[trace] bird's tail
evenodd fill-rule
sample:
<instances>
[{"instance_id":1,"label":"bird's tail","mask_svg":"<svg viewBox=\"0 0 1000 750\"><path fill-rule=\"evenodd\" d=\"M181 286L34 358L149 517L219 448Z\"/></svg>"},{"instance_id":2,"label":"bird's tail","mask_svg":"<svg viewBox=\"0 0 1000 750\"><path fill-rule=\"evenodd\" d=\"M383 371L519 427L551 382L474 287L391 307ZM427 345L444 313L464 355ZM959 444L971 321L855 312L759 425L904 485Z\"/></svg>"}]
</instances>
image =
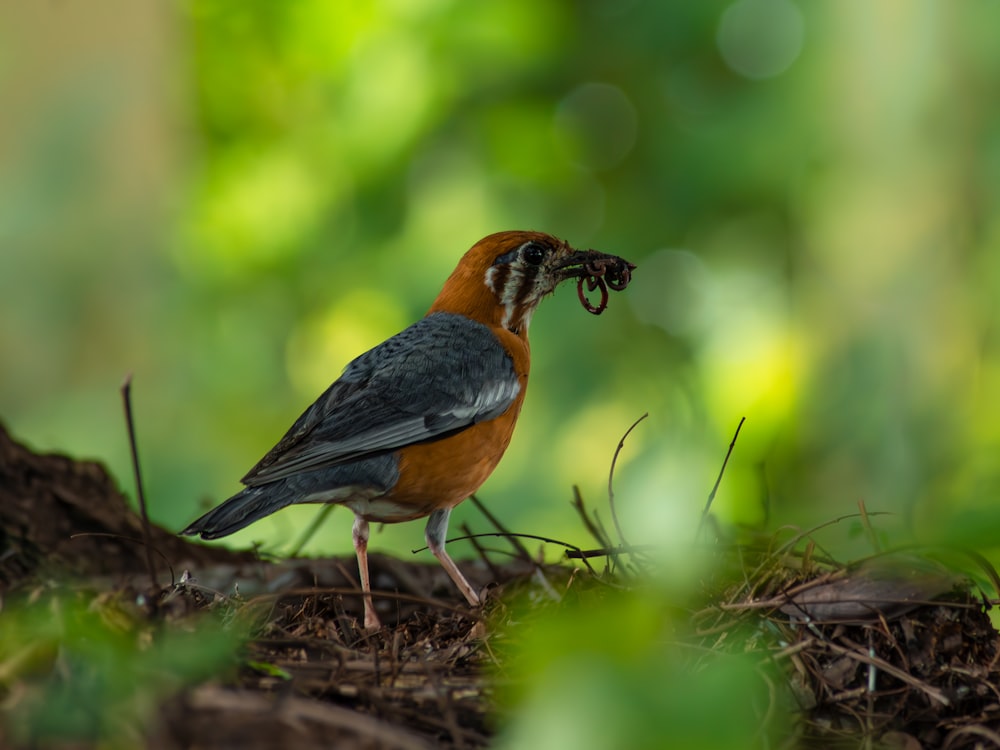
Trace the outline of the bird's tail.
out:
<instances>
[{"instance_id":1,"label":"bird's tail","mask_svg":"<svg viewBox=\"0 0 1000 750\"><path fill-rule=\"evenodd\" d=\"M283 492L276 492L274 485L262 485L245 489L227 500L186 527L180 535L199 536L204 539L213 539L227 536L276 511L290 504L294 496Z\"/></svg>"}]
</instances>

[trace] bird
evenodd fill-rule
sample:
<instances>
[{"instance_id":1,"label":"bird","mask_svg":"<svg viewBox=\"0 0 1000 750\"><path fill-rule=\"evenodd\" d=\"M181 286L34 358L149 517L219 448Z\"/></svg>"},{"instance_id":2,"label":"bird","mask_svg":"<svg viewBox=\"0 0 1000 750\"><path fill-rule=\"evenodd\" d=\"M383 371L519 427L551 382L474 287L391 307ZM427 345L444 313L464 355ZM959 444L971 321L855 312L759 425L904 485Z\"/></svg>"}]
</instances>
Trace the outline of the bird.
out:
<instances>
[{"instance_id":1,"label":"bird","mask_svg":"<svg viewBox=\"0 0 1000 750\"><path fill-rule=\"evenodd\" d=\"M210 539L227 536L287 506L299 503L332 503L348 507L354 514L352 537L358 566L367 632L382 628L371 594L367 554L370 522L395 523L426 517L425 543L471 606L480 605L481 598L445 550L446 531L452 509L477 491L495 469L509 444L524 401L530 368L528 329L538 303L564 280L577 278L581 302L594 313L583 291L584 280L590 289L601 286L601 312L607 301L605 278L612 289L623 289L634 266L616 255L574 249L567 242L546 233L531 231L502 231L483 238L463 255L424 317L350 362L336 381L307 408L275 446L241 479L245 488L186 527L180 534Z\"/></svg>"}]
</instances>

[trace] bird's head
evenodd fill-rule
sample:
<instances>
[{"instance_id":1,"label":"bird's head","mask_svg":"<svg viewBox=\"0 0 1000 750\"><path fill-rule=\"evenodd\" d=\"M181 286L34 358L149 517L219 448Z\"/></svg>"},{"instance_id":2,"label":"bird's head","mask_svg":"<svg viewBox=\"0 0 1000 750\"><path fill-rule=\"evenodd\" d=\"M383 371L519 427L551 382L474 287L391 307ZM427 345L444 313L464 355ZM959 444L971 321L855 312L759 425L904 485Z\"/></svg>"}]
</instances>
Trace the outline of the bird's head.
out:
<instances>
[{"instance_id":1,"label":"bird's head","mask_svg":"<svg viewBox=\"0 0 1000 750\"><path fill-rule=\"evenodd\" d=\"M446 283L430 311L456 312L488 324L501 326L520 335L526 335L532 314L541 300L566 279L578 279L581 300L589 311L597 313L603 311L607 298L607 285L616 290L623 289L628 283L633 265L619 257L590 250L584 251L576 250L563 240L541 232L523 231L506 231L490 235L476 243L463 257ZM603 292L599 308L586 301L583 291L584 281L591 291L599 286Z\"/></svg>"}]
</instances>

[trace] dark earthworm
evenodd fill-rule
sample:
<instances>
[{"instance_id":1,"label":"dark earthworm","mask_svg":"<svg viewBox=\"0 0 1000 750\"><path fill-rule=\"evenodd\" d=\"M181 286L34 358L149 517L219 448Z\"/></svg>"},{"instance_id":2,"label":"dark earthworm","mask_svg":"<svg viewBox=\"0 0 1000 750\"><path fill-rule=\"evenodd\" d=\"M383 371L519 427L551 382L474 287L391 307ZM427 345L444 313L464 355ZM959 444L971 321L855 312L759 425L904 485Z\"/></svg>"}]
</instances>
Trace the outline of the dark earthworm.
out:
<instances>
[{"instance_id":1,"label":"dark earthworm","mask_svg":"<svg viewBox=\"0 0 1000 750\"><path fill-rule=\"evenodd\" d=\"M587 311L595 315L601 314L606 308L609 296L608 290L604 280L598 277L583 276L578 279L578 296L582 304ZM599 287L601 291L601 301L595 306L587 297L583 287L586 282L588 290L592 291Z\"/></svg>"},{"instance_id":2,"label":"dark earthworm","mask_svg":"<svg viewBox=\"0 0 1000 750\"><path fill-rule=\"evenodd\" d=\"M578 296L585 309L592 314L599 315L606 309L609 297L609 290L620 291L626 288L631 279L631 271L636 267L627 261L613 256L589 261L584 266L585 274L578 279ZM589 291L600 289L601 295L600 302L595 305L588 299L584 290L584 283Z\"/></svg>"}]
</instances>

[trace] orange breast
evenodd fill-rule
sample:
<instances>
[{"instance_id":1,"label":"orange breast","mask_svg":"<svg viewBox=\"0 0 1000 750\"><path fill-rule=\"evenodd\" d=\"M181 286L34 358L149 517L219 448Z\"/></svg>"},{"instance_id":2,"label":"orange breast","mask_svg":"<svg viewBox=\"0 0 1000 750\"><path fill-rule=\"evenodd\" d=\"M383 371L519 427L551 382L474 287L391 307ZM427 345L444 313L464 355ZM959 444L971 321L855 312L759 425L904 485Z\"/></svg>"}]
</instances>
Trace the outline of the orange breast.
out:
<instances>
[{"instance_id":1,"label":"orange breast","mask_svg":"<svg viewBox=\"0 0 1000 750\"><path fill-rule=\"evenodd\" d=\"M415 517L425 515L439 508L453 507L478 490L497 466L510 441L521 404L520 396L505 413L492 421L479 424L444 440L410 446L400 451L400 477L396 487L385 497L393 502L413 507Z\"/></svg>"},{"instance_id":2,"label":"orange breast","mask_svg":"<svg viewBox=\"0 0 1000 750\"><path fill-rule=\"evenodd\" d=\"M383 497L386 500L413 508L412 518L422 517L440 508L454 507L479 489L497 466L509 444L522 406L527 386L529 363L528 344L526 338L501 329L496 334L512 358L521 388L515 400L505 412L495 419L477 424L445 439L407 446L399 451L399 480L393 489ZM381 520L373 517L367 520Z\"/></svg>"}]
</instances>

